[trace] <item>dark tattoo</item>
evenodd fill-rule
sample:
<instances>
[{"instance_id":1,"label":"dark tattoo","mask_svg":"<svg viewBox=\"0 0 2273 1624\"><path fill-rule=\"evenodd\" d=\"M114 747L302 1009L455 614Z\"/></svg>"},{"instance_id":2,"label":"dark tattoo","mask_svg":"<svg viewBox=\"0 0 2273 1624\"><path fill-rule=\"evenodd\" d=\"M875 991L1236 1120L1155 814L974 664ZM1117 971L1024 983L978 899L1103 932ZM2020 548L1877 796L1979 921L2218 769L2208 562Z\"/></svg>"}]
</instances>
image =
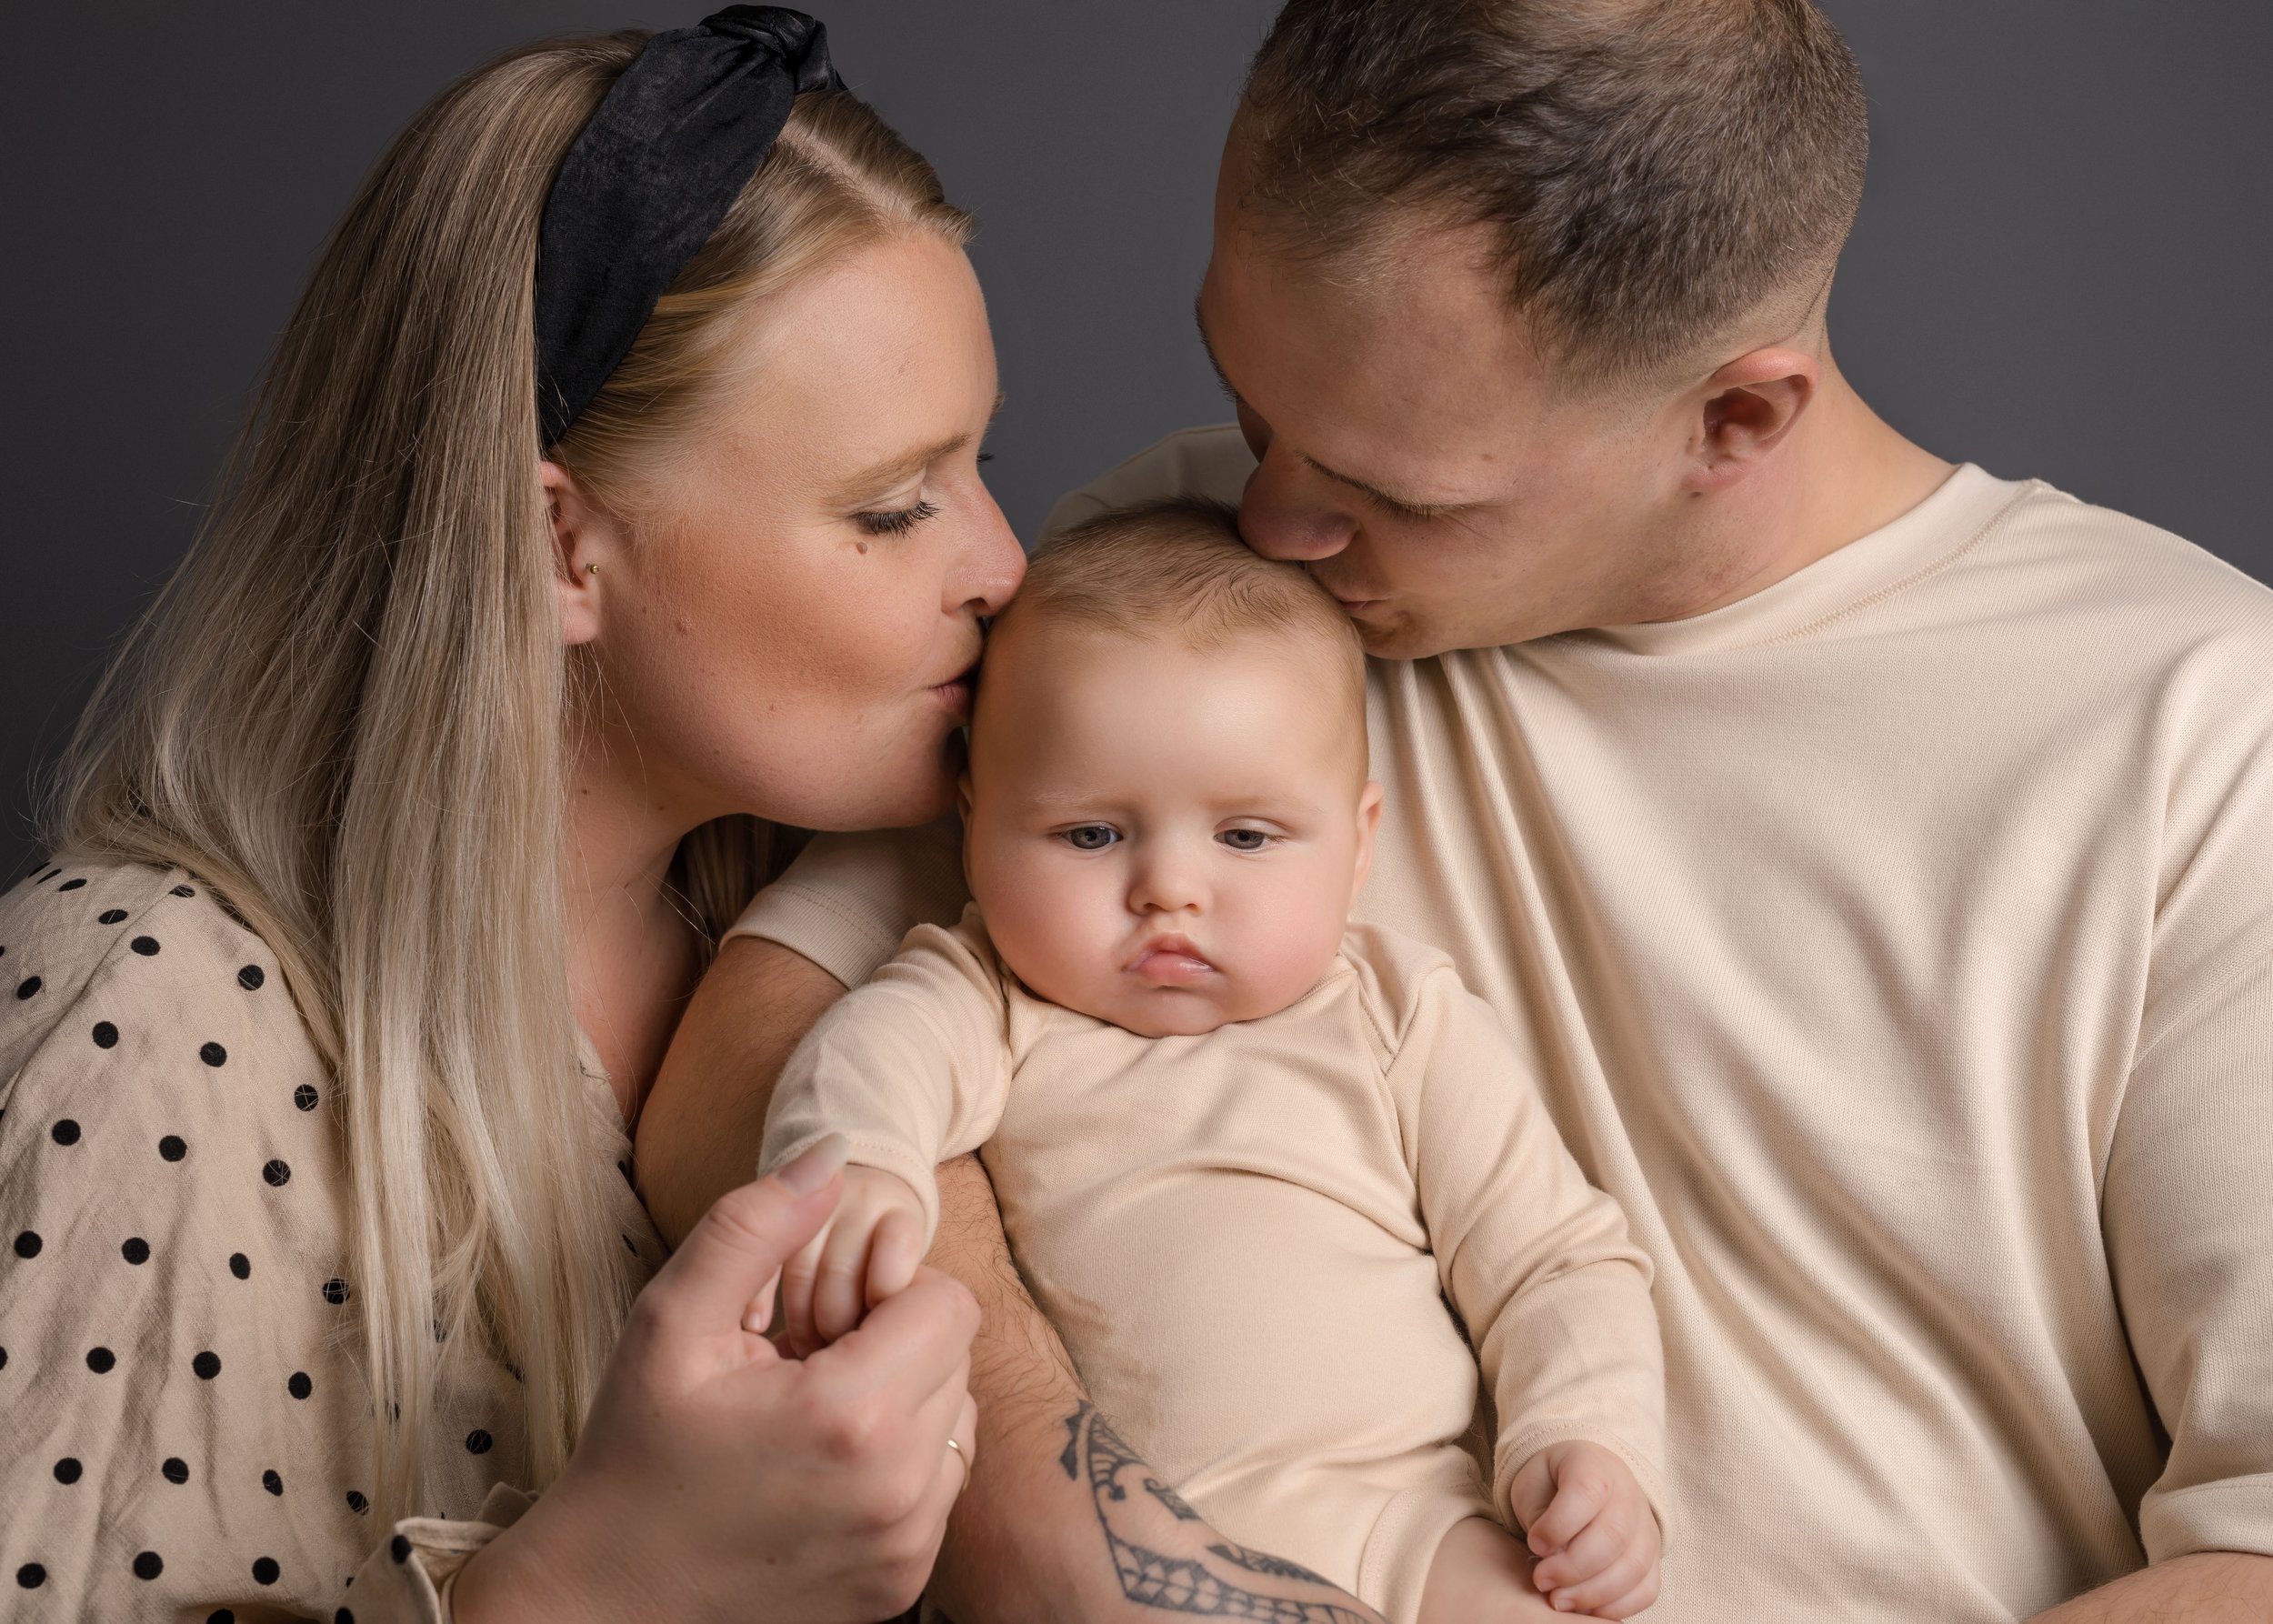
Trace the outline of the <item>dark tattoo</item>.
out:
<instances>
[{"instance_id":1,"label":"dark tattoo","mask_svg":"<svg viewBox=\"0 0 2273 1624\"><path fill-rule=\"evenodd\" d=\"M1254 1620L1263 1624L1370 1624L1364 1614L1334 1602L1265 1594L1217 1572L1203 1561L1172 1557L1133 1542L1116 1528L1115 1508L1127 1501L1129 1477L1179 1520L1197 1520L1197 1514L1172 1489L1153 1478L1141 1459L1086 1401L1065 1421L1070 1437L1059 1462L1072 1480L1086 1480L1125 1597L1137 1603L1169 1612ZM1297 1565L1225 1542L1207 1549L1241 1573L1332 1588L1331 1582Z\"/></svg>"}]
</instances>

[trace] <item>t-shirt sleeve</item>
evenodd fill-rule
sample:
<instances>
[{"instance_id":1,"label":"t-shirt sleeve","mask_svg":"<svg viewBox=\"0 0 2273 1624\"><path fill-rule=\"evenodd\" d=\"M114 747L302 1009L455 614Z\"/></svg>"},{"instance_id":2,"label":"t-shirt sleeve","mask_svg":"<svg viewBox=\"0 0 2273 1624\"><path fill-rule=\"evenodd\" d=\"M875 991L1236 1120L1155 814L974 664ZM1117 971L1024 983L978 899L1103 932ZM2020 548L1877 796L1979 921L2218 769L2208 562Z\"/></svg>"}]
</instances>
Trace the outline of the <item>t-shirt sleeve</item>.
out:
<instances>
[{"instance_id":1,"label":"t-shirt sleeve","mask_svg":"<svg viewBox=\"0 0 2273 1624\"><path fill-rule=\"evenodd\" d=\"M1553 1125L1530 1074L1490 1009L1447 966L1425 977L1387 1077L1440 1278L1468 1329L1497 1410L1493 1499L1507 1514L1513 1477L1543 1447L1579 1439L1610 1449L1629 1465L1670 1536L1665 1475L1664 1367L1647 1258L1629 1238L1622 1211L1611 1198L1589 1185Z\"/></svg>"},{"instance_id":2,"label":"t-shirt sleeve","mask_svg":"<svg viewBox=\"0 0 2273 1624\"><path fill-rule=\"evenodd\" d=\"M770 1104L760 1174L783 1165L833 1131L846 1135L853 1162L894 1173L916 1190L923 1204L927 1237L939 1218L935 1169L939 1161L975 1148L991 1136L1002 1112L1012 1074L1006 989L973 909L953 931L926 924L912 930L902 951L828 1009L786 1061Z\"/></svg>"},{"instance_id":3,"label":"t-shirt sleeve","mask_svg":"<svg viewBox=\"0 0 2273 1624\"><path fill-rule=\"evenodd\" d=\"M2116 1126L2102 1189L2103 1223L2117 1292L2138 1365L2171 1443L2164 1471L2142 1499L2138 1517L2142 1543L2150 1562L2209 1549L2273 1554L2273 1225L2268 1225L2268 1191L2273 1191L2273 952L2268 952L2158 1034L2135 1062Z\"/></svg>"},{"instance_id":4,"label":"t-shirt sleeve","mask_svg":"<svg viewBox=\"0 0 2273 1624\"><path fill-rule=\"evenodd\" d=\"M953 925L968 900L962 872L959 826L951 818L918 828L816 835L776 881L759 892L726 935L748 936L786 947L827 971L847 987L859 987L896 951L908 931L919 924Z\"/></svg>"}]
</instances>

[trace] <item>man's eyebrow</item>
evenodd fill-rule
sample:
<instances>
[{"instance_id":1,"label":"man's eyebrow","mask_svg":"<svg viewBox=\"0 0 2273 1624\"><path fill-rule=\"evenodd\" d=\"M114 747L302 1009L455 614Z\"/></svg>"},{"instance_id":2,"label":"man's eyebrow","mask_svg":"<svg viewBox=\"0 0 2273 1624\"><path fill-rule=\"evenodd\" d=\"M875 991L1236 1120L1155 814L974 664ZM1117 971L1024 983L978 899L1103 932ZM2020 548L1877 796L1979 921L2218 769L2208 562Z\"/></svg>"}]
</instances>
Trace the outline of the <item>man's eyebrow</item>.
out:
<instances>
[{"instance_id":1,"label":"man's eyebrow","mask_svg":"<svg viewBox=\"0 0 2273 1624\"><path fill-rule=\"evenodd\" d=\"M1307 454L1297 452L1298 458L1313 470L1336 482L1350 487L1391 510L1420 518L1443 517L1463 511L1475 504L1432 504L1410 500L1323 465ZM1244 405L1243 398L1228 378L1214 351L1196 298L1193 311L1202 348L1223 389L1235 404Z\"/></svg>"},{"instance_id":2,"label":"man's eyebrow","mask_svg":"<svg viewBox=\"0 0 2273 1624\"><path fill-rule=\"evenodd\" d=\"M838 505L856 503L964 449L972 440L967 433L955 435L873 465L845 478L835 486L829 500ZM995 396L989 422L1003 410L1006 396L999 393Z\"/></svg>"}]
</instances>

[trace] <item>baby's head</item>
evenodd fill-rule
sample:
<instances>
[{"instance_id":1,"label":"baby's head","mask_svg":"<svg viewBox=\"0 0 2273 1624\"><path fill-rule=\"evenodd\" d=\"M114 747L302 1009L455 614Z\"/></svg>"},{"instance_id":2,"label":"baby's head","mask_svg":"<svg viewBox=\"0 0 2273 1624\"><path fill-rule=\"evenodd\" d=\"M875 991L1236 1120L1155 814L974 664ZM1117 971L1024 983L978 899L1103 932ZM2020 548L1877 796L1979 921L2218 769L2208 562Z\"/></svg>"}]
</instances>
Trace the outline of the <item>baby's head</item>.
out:
<instances>
[{"instance_id":1,"label":"baby's head","mask_svg":"<svg viewBox=\"0 0 2273 1624\"><path fill-rule=\"evenodd\" d=\"M1229 508L1183 501L1113 513L1076 528L1036 556L1020 592L992 629L976 694L965 808L967 877L995 945L1010 968L1038 996L1145 1035L1195 1034L1280 1011L1311 990L1332 959L1368 863L1382 794L1368 779L1362 647L1338 603L1297 566L1264 560L1243 546Z\"/></svg>"}]
</instances>

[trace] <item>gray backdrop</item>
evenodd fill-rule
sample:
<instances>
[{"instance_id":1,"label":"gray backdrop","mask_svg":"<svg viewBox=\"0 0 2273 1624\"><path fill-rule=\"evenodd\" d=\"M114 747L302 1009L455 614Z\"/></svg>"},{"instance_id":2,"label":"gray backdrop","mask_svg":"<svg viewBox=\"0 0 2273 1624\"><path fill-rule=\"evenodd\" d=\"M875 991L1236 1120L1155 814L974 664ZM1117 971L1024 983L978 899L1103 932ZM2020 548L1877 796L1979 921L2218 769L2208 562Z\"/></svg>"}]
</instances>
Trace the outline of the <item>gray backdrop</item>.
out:
<instances>
[{"instance_id":1,"label":"gray backdrop","mask_svg":"<svg viewBox=\"0 0 2273 1624\"><path fill-rule=\"evenodd\" d=\"M690 22L704 7L634 0L396 0L365 8L267 0L195 6L121 1L26 7L10 15L3 212L11 247L0 267L14 383L5 391L5 573L0 606L0 879L29 861L28 786L65 734L108 644L181 552L247 393L325 232L393 132L447 78L500 48L551 32ZM2265 579L2273 556L2258 498L2273 434L2273 325L2266 315L2273 169L2273 8L2252 0L1827 0L1864 62L1877 138L1873 178L1833 313L1838 354L1860 387L1898 426L1939 454L2034 476L2170 526ZM990 475L1012 522L1027 536L1056 495L1172 428L1227 415L1190 331L1189 301L1205 259L1212 168L1238 76L1276 0L816 0L849 78L939 165L952 196L982 216L976 256L990 297L1009 397Z\"/></svg>"}]
</instances>

